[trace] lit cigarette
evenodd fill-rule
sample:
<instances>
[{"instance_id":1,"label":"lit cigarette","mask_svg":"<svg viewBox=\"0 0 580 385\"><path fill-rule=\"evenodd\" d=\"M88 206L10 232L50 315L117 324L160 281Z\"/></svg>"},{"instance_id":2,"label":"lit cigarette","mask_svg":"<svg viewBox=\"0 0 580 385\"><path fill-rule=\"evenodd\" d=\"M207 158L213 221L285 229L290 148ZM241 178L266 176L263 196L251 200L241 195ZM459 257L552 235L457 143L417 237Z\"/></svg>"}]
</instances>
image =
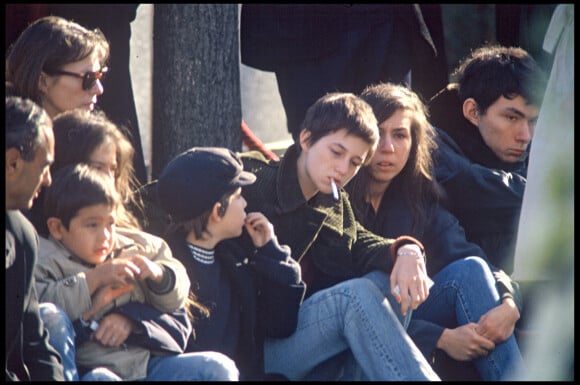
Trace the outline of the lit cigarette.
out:
<instances>
[{"instance_id":1,"label":"lit cigarette","mask_svg":"<svg viewBox=\"0 0 580 385\"><path fill-rule=\"evenodd\" d=\"M332 195L334 199L334 200L338 201L339 199L339 194L337 186L334 180L335 179L331 179L331 183Z\"/></svg>"}]
</instances>

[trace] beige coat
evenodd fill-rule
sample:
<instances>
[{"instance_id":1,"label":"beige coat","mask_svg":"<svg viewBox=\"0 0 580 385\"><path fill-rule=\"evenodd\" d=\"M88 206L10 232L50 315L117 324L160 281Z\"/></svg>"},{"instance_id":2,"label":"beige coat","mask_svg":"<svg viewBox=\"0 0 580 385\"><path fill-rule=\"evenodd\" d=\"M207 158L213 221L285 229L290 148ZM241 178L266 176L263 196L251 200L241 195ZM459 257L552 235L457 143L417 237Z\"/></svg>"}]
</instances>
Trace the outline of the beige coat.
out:
<instances>
[{"instance_id":1,"label":"beige coat","mask_svg":"<svg viewBox=\"0 0 580 385\"><path fill-rule=\"evenodd\" d=\"M39 241L39 256L35 271L36 287L40 302L52 302L64 309L73 322L92 306L85 273L92 268L71 255L57 240L51 237L47 239L41 237ZM159 294L151 291L145 283L139 281L132 291L118 298L94 318L97 322L113 308L131 302L145 303L165 312L171 312L185 305L190 286L190 282L184 266L173 257L167 244L160 238L144 232L118 228L115 249L126 247L116 258L124 258L138 254L146 257L171 270L175 275L175 287L167 293ZM99 367L107 367L126 380L145 378L150 351L143 348L132 346L121 348L104 347L90 341L77 347L77 364L90 368Z\"/></svg>"}]
</instances>

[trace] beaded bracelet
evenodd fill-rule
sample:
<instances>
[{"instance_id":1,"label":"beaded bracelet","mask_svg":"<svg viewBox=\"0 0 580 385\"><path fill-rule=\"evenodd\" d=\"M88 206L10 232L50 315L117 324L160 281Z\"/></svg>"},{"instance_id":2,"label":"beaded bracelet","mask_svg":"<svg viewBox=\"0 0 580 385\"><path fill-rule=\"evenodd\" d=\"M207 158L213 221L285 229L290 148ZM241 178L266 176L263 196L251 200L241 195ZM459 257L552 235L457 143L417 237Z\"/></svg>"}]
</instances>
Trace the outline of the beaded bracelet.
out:
<instances>
[{"instance_id":1,"label":"beaded bracelet","mask_svg":"<svg viewBox=\"0 0 580 385\"><path fill-rule=\"evenodd\" d=\"M419 255L420 254L413 250L402 250L397 252L397 257L408 255L419 256Z\"/></svg>"}]
</instances>

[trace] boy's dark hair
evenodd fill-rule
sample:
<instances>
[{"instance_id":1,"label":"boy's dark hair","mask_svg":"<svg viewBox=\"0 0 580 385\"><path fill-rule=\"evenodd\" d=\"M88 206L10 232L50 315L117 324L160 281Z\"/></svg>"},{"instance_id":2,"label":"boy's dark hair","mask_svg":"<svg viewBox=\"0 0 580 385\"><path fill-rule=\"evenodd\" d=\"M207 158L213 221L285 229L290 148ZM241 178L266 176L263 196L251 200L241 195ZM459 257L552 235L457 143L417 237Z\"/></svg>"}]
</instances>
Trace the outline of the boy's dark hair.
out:
<instances>
[{"instance_id":1,"label":"boy's dark hair","mask_svg":"<svg viewBox=\"0 0 580 385\"><path fill-rule=\"evenodd\" d=\"M547 77L542 69L529 53L519 47L506 47L498 45L486 45L475 50L463 60L451 76L452 80L458 84L459 94L462 103L469 98L473 98L478 103L478 111L483 114L487 111L488 107L502 96L509 100L521 95L529 105L541 106L547 82Z\"/></svg>"},{"instance_id":2,"label":"boy's dark hair","mask_svg":"<svg viewBox=\"0 0 580 385\"><path fill-rule=\"evenodd\" d=\"M207 231L207 226L213 207L200 215L190 220L171 222L166 233L171 235L172 233L179 234L182 236L186 236L191 231L193 231L196 239L203 239L204 235ZM229 206L230 198L237 190L237 188L225 194L220 198L218 202L220 206L218 213L220 217L224 216Z\"/></svg>"},{"instance_id":3,"label":"boy's dark hair","mask_svg":"<svg viewBox=\"0 0 580 385\"><path fill-rule=\"evenodd\" d=\"M22 158L26 161L32 161L35 156L36 149L44 143L43 132L42 126L46 126L52 128L52 121L44 109L31 100L13 96L6 97L5 122L5 129L6 149L15 148L19 150Z\"/></svg>"},{"instance_id":4,"label":"boy's dark hair","mask_svg":"<svg viewBox=\"0 0 580 385\"><path fill-rule=\"evenodd\" d=\"M45 214L46 218L54 217L60 219L65 228L68 229L71 221L78 213L81 209L90 206L100 204L104 204L115 209L120 202L120 198L111 179L101 172L85 164L67 165L56 173L52 184L46 191L44 205Z\"/></svg>"},{"instance_id":5,"label":"boy's dark hair","mask_svg":"<svg viewBox=\"0 0 580 385\"><path fill-rule=\"evenodd\" d=\"M349 135L355 136L360 138L371 145L372 147L367 156L365 163L371 160L374 153L379 137L377 120L371 107L361 98L351 93L328 93L320 98L307 110L305 118L301 126L301 130L307 129L310 133L308 141L311 146L321 138L341 129L346 129Z\"/></svg>"}]
</instances>

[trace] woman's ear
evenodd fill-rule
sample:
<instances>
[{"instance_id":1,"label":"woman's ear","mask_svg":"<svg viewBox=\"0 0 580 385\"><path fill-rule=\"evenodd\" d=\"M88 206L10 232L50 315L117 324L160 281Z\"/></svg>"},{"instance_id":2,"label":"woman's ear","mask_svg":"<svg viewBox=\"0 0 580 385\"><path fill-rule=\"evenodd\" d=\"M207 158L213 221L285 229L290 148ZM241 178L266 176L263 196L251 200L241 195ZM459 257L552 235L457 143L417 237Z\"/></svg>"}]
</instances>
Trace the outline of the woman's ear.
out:
<instances>
[{"instance_id":1,"label":"woman's ear","mask_svg":"<svg viewBox=\"0 0 580 385\"><path fill-rule=\"evenodd\" d=\"M474 125L477 127L479 126L479 111L477 102L472 98L469 98L464 101L462 108L463 106L463 113L464 117Z\"/></svg>"},{"instance_id":2,"label":"woman's ear","mask_svg":"<svg viewBox=\"0 0 580 385\"><path fill-rule=\"evenodd\" d=\"M309 140L311 136L311 132L307 129L303 129L300 131L299 138L299 143L302 151L303 151L308 148L309 144Z\"/></svg>"},{"instance_id":3,"label":"woman's ear","mask_svg":"<svg viewBox=\"0 0 580 385\"><path fill-rule=\"evenodd\" d=\"M59 219L55 217L49 217L47 220L47 226L50 233L55 239L60 240L61 240L63 236L63 232L66 230L63 225L60 219Z\"/></svg>"},{"instance_id":4,"label":"woman's ear","mask_svg":"<svg viewBox=\"0 0 580 385\"><path fill-rule=\"evenodd\" d=\"M48 76L45 72L41 72L41 73L38 80L38 88L40 92L40 93L45 94L48 92L48 83L49 81Z\"/></svg>"}]
</instances>

